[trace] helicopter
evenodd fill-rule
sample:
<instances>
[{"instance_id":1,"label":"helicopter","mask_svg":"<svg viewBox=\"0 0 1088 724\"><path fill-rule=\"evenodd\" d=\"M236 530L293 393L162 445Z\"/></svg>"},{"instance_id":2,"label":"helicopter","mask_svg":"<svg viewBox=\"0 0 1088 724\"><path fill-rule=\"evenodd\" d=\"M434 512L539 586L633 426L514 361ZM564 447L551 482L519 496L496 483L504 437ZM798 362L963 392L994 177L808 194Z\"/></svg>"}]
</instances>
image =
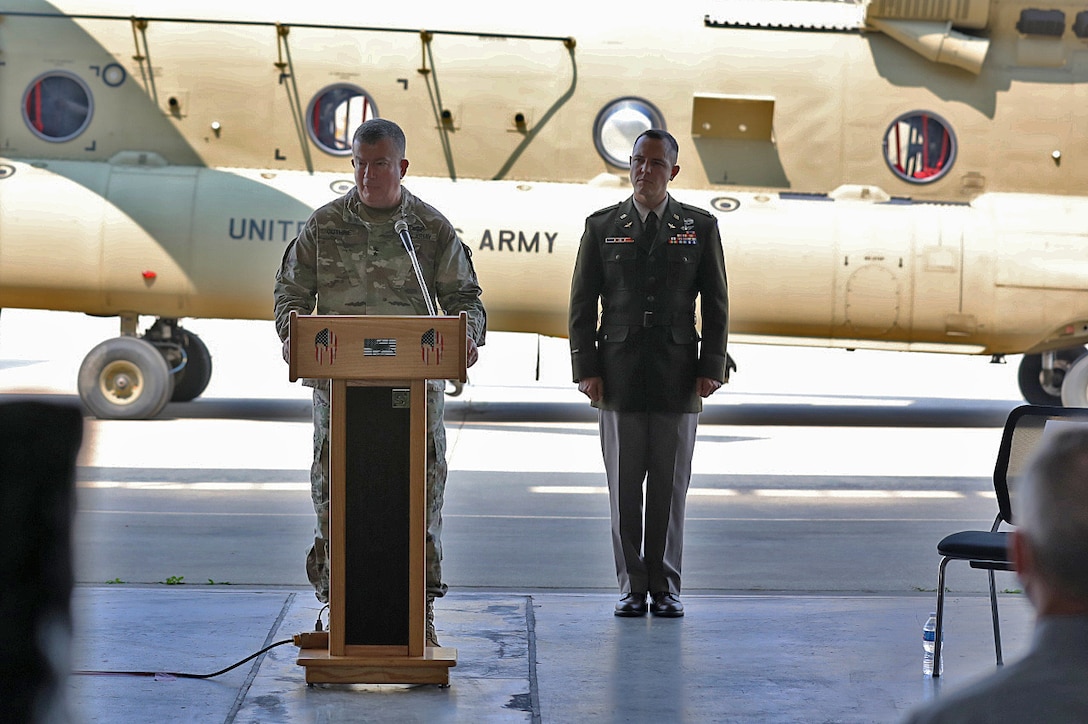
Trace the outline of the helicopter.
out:
<instances>
[{"instance_id":1,"label":"helicopter","mask_svg":"<svg viewBox=\"0 0 1088 724\"><path fill-rule=\"evenodd\" d=\"M1018 388L1030 403L1088 406L1088 280L1087 195L1088 3L963 0L953 3L903 3L892 0L677 0L660 23L654 12L549 4L508 13L431 1L365 7L326 2L238 7L198 0L148 3L131 0L0 0L0 307L64 310L119 318L119 334L89 350L78 375L81 400L97 417L143 419L202 394L212 375L212 354L194 330L202 318L271 319L273 280L285 247L315 208L351 190L351 136L360 122L378 116L394 119L406 132L411 167L404 185L447 215L473 253L491 329L565 337L570 276L586 215L629 196L629 154L635 137L648 128L668 128L681 145L672 194L718 216L729 275L731 339L742 342L967 354L994 361L1019 353Z\"/></svg>"}]
</instances>

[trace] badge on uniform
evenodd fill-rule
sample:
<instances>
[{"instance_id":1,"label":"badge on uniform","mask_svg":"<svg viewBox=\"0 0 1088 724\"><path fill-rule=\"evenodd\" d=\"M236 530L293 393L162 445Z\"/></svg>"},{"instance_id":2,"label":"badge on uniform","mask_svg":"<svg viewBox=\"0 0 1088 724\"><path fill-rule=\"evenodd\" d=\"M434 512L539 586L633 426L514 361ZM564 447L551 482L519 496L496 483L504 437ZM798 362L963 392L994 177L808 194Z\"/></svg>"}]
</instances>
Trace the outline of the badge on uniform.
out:
<instances>
[{"instance_id":1,"label":"badge on uniform","mask_svg":"<svg viewBox=\"0 0 1088 724\"><path fill-rule=\"evenodd\" d=\"M690 245L694 245L698 243L697 236L694 231L683 231L672 236L668 239L668 244Z\"/></svg>"},{"instance_id":2,"label":"badge on uniform","mask_svg":"<svg viewBox=\"0 0 1088 724\"><path fill-rule=\"evenodd\" d=\"M619 221L624 222L623 224L616 224L625 230L630 229L634 226L634 219L629 217L628 213L620 214ZM606 239L606 243L626 243L633 240L625 237L621 238L623 240L619 242L612 241L615 237L611 239Z\"/></svg>"},{"instance_id":3,"label":"badge on uniform","mask_svg":"<svg viewBox=\"0 0 1088 724\"><path fill-rule=\"evenodd\" d=\"M630 237L608 237L604 240L606 244L617 244L634 243L634 239Z\"/></svg>"},{"instance_id":4,"label":"badge on uniform","mask_svg":"<svg viewBox=\"0 0 1088 724\"><path fill-rule=\"evenodd\" d=\"M668 239L668 244L689 245L694 245L698 243L698 239L694 230L695 228L694 219L686 217L682 221L681 231Z\"/></svg>"}]
</instances>

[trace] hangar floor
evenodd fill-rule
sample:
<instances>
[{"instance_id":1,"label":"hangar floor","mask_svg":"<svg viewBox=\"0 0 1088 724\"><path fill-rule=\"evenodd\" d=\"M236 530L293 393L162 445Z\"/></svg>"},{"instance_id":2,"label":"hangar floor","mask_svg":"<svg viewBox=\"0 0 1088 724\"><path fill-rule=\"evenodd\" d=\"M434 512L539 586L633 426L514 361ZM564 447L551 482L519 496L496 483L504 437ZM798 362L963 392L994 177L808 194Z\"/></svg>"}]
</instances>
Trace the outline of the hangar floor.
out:
<instances>
[{"instance_id":1,"label":"hangar floor","mask_svg":"<svg viewBox=\"0 0 1088 724\"><path fill-rule=\"evenodd\" d=\"M959 596L948 598L945 675L935 680L921 675L921 627L934 602L931 592L900 596L744 595L684 595L687 615L679 619L614 617L612 593L454 591L436 603L436 620L441 643L458 651L448 688L391 684L307 685L293 644L282 645L220 676L202 680L176 677L167 672L204 674L217 671L266 646L312 629L320 607L307 589L293 588L229 590L185 586L185 590L120 585L79 587L73 600L77 623L68 701L76 722L467 722L644 722L896 722L918 704L994 669L994 654L987 596ZM1029 642L1032 612L1023 595L1003 594L1000 601L1006 661L1017 659ZM155 676L107 675L117 671L160 672Z\"/></svg>"}]
</instances>

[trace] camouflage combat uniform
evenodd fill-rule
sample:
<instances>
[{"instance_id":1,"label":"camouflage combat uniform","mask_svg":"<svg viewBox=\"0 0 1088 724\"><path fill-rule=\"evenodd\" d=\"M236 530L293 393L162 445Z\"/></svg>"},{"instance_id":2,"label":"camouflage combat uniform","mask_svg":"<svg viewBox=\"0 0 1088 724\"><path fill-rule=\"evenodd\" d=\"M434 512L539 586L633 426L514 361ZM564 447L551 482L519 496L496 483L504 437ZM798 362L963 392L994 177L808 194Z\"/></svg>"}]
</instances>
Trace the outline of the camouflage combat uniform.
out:
<instances>
[{"instance_id":1,"label":"camouflage combat uniform","mask_svg":"<svg viewBox=\"0 0 1088 724\"><path fill-rule=\"evenodd\" d=\"M408 256L393 226L397 219L406 218L428 289L436 296L442 311L455 315L464 310L468 315L468 334L481 346L484 342L486 316L469 248L460 241L449 221L436 209L416 198L403 187L400 206L391 213L376 212L362 205L355 189L314 212L296 239L288 245L275 281L275 323L281 341L288 336L288 320L292 309L300 314L386 314L391 315L428 314L427 306ZM318 521L314 544L307 557L306 571L320 601L328 600L329 580L328 544L329 538L329 381L310 379L302 382L313 388L314 456L311 471L311 492ZM447 591L441 575L441 513L447 469L444 423L444 380L428 383L427 509L427 597L440 597Z\"/></svg>"}]
</instances>

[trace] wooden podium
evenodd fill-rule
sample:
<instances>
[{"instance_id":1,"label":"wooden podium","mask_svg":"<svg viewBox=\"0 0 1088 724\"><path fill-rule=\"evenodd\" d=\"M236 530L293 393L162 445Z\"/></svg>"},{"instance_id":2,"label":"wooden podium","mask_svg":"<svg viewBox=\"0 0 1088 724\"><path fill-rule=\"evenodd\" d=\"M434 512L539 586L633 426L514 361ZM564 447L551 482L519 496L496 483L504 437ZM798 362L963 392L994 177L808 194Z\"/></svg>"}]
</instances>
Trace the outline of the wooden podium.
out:
<instances>
[{"instance_id":1,"label":"wooden podium","mask_svg":"<svg viewBox=\"0 0 1088 724\"><path fill-rule=\"evenodd\" d=\"M292 314L290 320L290 378L327 378L331 380L330 453L330 586L328 637L309 635L296 661L305 668L306 683L366 683L449 684L449 668L456 665L456 649L425 646L427 379L467 379L466 348L467 316L309 316Z\"/></svg>"}]
</instances>

